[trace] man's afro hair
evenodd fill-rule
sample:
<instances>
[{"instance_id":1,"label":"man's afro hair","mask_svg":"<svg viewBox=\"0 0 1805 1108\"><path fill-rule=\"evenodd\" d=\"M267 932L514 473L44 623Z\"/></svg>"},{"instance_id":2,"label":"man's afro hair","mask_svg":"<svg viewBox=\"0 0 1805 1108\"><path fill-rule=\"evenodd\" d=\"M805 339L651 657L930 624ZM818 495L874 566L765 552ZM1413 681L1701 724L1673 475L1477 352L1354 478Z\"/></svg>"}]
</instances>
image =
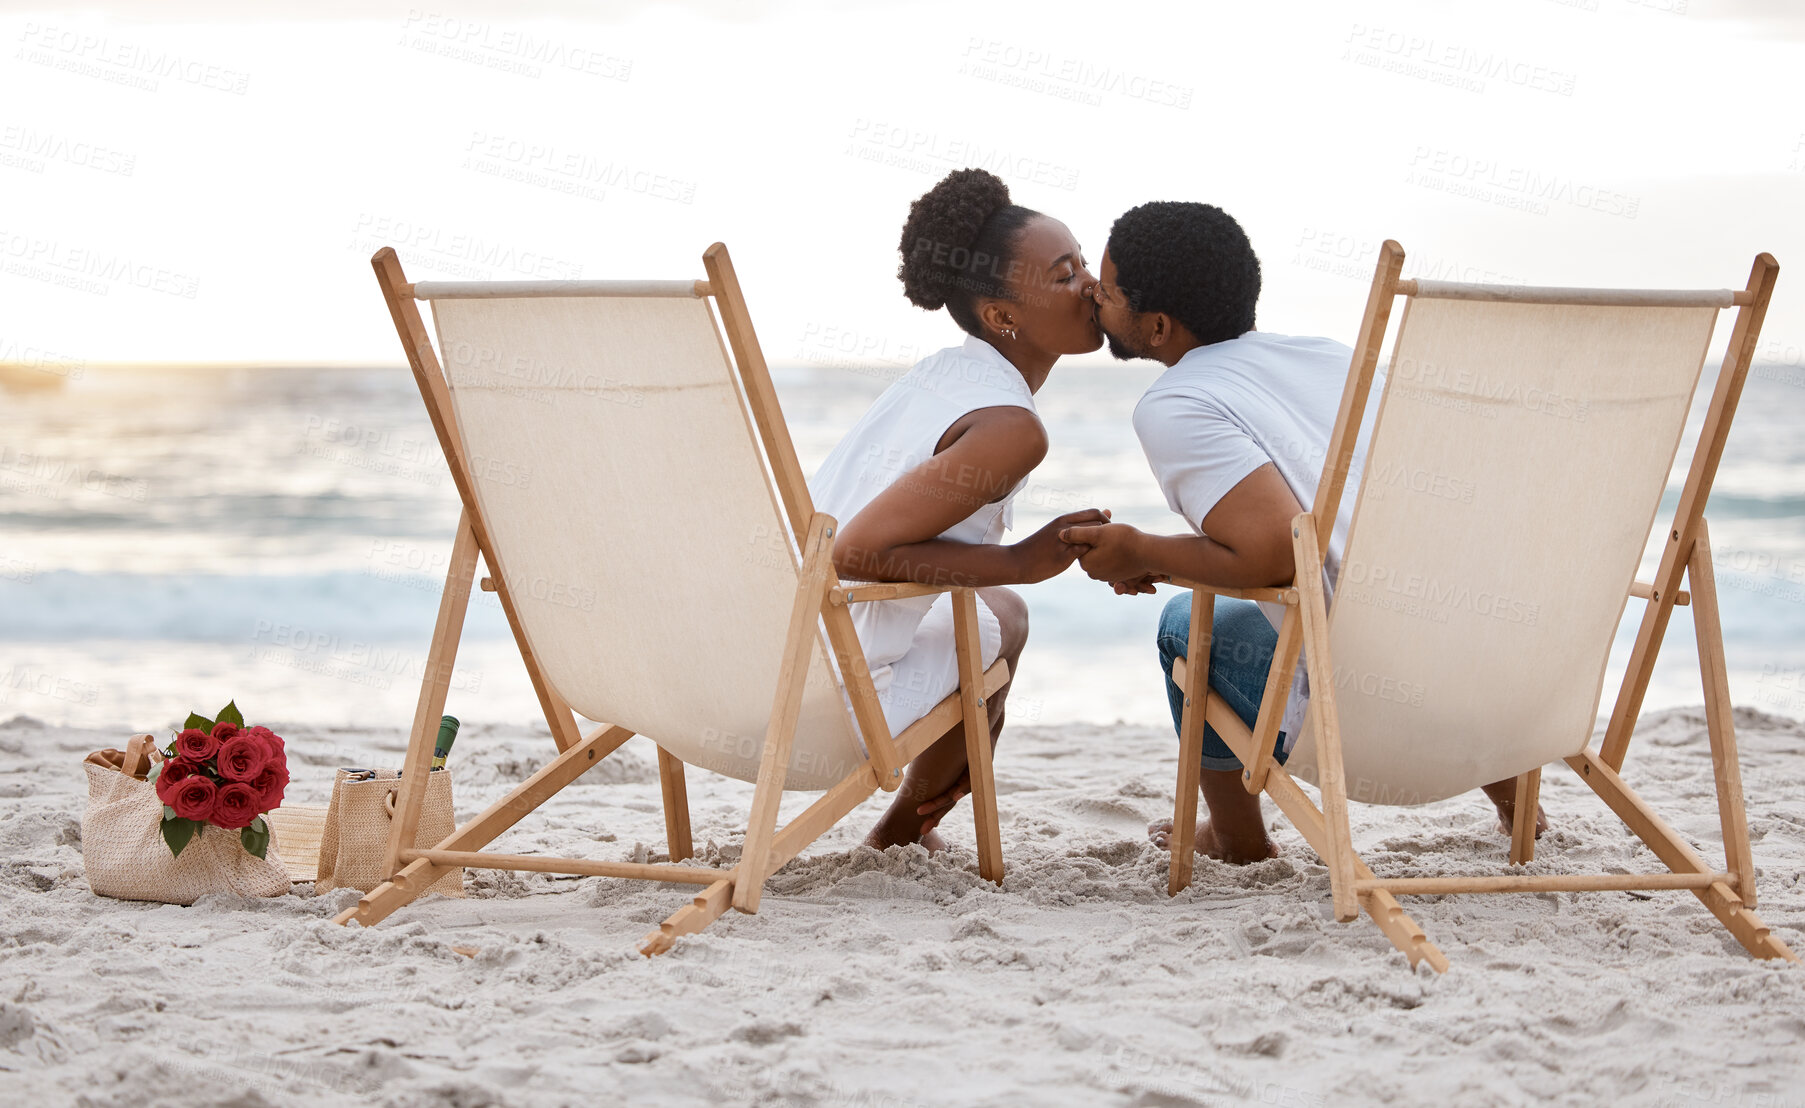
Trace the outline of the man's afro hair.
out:
<instances>
[{"instance_id":1,"label":"man's afro hair","mask_svg":"<svg viewBox=\"0 0 1805 1108\"><path fill-rule=\"evenodd\" d=\"M1255 311L1261 285L1260 263L1242 227L1221 208L1197 202L1160 201L1143 204L1122 214L1111 228L1107 247L1116 271L1116 284L1126 293L1131 309L1137 312L1163 312L1178 321L1202 344L1212 344L1237 337L1255 328Z\"/></svg>"}]
</instances>

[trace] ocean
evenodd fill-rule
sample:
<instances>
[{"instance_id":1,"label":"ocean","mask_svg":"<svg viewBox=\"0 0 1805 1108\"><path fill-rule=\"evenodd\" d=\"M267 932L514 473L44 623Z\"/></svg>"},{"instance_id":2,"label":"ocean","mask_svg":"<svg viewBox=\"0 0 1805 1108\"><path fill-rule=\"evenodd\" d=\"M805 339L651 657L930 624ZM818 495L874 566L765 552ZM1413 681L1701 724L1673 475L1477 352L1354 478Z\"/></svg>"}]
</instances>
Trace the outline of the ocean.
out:
<instances>
[{"instance_id":1,"label":"ocean","mask_svg":"<svg viewBox=\"0 0 1805 1108\"><path fill-rule=\"evenodd\" d=\"M9 372L0 387L0 719L21 713L55 723L155 731L233 698L253 720L339 727L406 727L413 711L459 505L411 377L403 368L98 368L64 364ZM1750 377L1709 511L1734 701L1740 706L1805 719L1805 446L1805 377L1796 366L1760 366ZM1077 569L1022 591L1033 613L1030 640L1009 706L1015 722L1157 722L1168 718L1152 639L1159 609L1170 594L1119 598ZM1128 422L1135 400L1160 370L1151 363L1058 367L1037 399L1053 447L1017 501L1015 539L1062 512L1096 505L1145 530L1182 531L1150 476ZM906 366L782 365L772 371L805 471L810 473L871 400ZM475 593L446 709L467 721L531 722L538 710L493 595ZM1688 610L1678 610L1646 705L1652 708L1702 703ZM1643 605L1629 602L1603 699L1608 711ZM1709 388L1702 387L1662 513L1670 516Z\"/></svg>"}]
</instances>

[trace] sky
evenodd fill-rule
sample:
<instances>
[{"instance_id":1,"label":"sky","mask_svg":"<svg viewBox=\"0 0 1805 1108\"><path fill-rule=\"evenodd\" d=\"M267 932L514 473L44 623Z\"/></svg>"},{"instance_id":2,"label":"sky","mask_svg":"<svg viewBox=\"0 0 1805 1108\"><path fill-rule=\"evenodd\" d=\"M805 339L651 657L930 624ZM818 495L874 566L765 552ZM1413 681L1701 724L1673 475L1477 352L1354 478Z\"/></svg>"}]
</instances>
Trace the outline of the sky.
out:
<instances>
[{"instance_id":1,"label":"sky","mask_svg":"<svg viewBox=\"0 0 1805 1108\"><path fill-rule=\"evenodd\" d=\"M1798 366L1805 341L1805 287L1784 269L1805 247L1805 6L1742 0L1513 0L1507 3L983 3L256 4L174 3L56 7L0 2L0 362L400 364L401 352L366 259L392 244L413 279L693 278L710 242L729 244L767 355L773 362L905 364L958 338L949 319L908 306L894 275L907 205L948 171L974 164L1002 175L1017 201L1066 221L1095 264L1116 215L1147 199L1205 200L1242 221L1264 263L1261 329L1353 339L1380 241L1403 243L1407 276L1533 284L1741 287L1757 251L1773 252L1783 266L1760 357Z\"/></svg>"}]
</instances>

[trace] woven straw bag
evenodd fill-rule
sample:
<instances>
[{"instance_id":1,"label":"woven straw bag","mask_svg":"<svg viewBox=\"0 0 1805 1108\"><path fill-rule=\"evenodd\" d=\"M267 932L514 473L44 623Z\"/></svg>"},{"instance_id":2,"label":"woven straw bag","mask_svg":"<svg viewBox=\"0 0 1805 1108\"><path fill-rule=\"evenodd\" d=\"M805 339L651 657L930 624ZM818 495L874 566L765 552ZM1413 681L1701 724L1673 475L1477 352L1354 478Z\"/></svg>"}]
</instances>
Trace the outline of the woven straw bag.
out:
<instances>
[{"instance_id":1,"label":"woven straw bag","mask_svg":"<svg viewBox=\"0 0 1805 1108\"><path fill-rule=\"evenodd\" d=\"M376 771L376 777L353 781L351 772L341 768L336 775L321 841L316 893L336 888L354 888L367 893L388 878L383 868L399 785L399 774L393 771ZM442 769L429 773L414 845L429 849L448 837L455 828L450 770ZM448 872L425 891L455 897L464 896L462 867Z\"/></svg>"},{"instance_id":2,"label":"woven straw bag","mask_svg":"<svg viewBox=\"0 0 1805 1108\"><path fill-rule=\"evenodd\" d=\"M274 897L289 892L290 880L279 859L273 830L263 859L246 852L237 831L208 826L190 840L178 856L172 856L161 832L163 806L151 782L123 770L128 754L111 748L90 754L82 765L88 779L89 801L82 823L83 862L90 889L97 895L129 900L151 901L187 905L206 894L226 892L244 896ZM144 765L139 750L149 744L135 739L133 755Z\"/></svg>"}]
</instances>

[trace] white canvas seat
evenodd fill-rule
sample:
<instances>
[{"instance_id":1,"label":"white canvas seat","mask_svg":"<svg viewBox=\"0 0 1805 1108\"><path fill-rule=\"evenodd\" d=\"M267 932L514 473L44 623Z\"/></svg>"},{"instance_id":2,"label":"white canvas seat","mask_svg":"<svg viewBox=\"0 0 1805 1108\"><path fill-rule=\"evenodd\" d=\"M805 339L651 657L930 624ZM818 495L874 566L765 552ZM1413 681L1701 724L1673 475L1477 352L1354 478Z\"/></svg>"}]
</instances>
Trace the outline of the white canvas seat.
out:
<instances>
[{"instance_id":1,"label":"white canvas seat","mask_svg":"<svg viewBox=\"0 0 1805 1108\"><path fill-rule=\"evenodd\" d=\"M982 668L974 591L901 584L840 585L831 564L836 521L814 511L725 247L705 252L706 281L407 283L392 249L371 259L463 504L399 792L385 869L392 876L338 918L370 926L411 901L453 866L607 875L701 885L705 891L645 938L644 953L667 951L677 936L703 928L730 906L756 912L765 878L877 790L895 790L904 765L955 726L966 729L980 872L998 882L1003 874L984 701L1009 679L1006 661ZM557 757L518 788L436 845L414 842L429 761L479 554L511 628L558 749ZM670 862L657 864L482 853L483 846L638 733L657 743ZM846 605L943 591L952 593L961 687L897 736L888 730ZM740 861L731 871L677 864L692 855L684 764L756 783ZM778 828L778 803L784 789L822 792L802 814ZM439 342L435 351L414 301L430 301ZM574 713L607 723L583 735Z\"/></svg>"},{"instance_id":2,"label":"white canvas seat","mask_svg":"<svg viewBox=\"0 0 1805 1108\"><path fill-rule=\"evenodd\" d=\"M1745 290L1616 290L1529 288L1399 280L1403 250L1389 241L1382 254L1315 505L1295 521L1296 584L1281 589L1227 590L1196 582L1189 658L1207 658L1213 595L1244 595L1288 605L1260 715L1251 731L1208 690L1207 664L1173 671L1186 695L1170 890L1190 881L1201 733L1206 718L1243 761L1248 790L1269 793L1329 864L1337 917L1349 921L1364 907L1411 960L1446 968L1446 959L1397 906L1393 893L1608 888L1690 888L1755 955L1793 958L1752 912L1755 896L1703 510L1778 267L1762 254ZM1420 805L1513 777L1518 783L1511 860L1531 859L1540 766L1565 759L1671 870L1667 874L1378 879L1357 859L1347 838L1347 802ZM1693 602L1727 855L1723 869L1710 868L1617 776L1672 606ZM1719 310L1741 307L1656 581L1635 580L1680 442ZM1373 428L1332 604L1325 602L1321 554L1340 501L1394 298L1407 298ZM1631 598L1647 601L1638 642L1601 751L1589 751L1614 633ZM1301 646L1313 697L1298 743L1282 768L1269 755ZM1320 812L1295 782L1320 785Z\"/></svg>"},{"instance_id":3,"label":"white canvas seat","mask_svg":"<svg viewBox=\"0 0 1805 1108\"><path fill-rule=\"evenodd\" d=\"M437 298L432 308L456 418L472 467L475 491L532 650L547 680L581 716L626 726L689 764L754 781L800 570L776 495L706 301L693 297ZM825 789L864 758L821 634L813 636L787 789Z\"/></svg>"},{"instance_id":4,"label":"white canvas seat","mask_svg":"<svg viewBox=\"0 0 1805 1108\"><path fill-rule=\"evenodd\" d=\"M1426 803L1520 774L1583 750L1592 734L1609 654L1680 440L1718 308L1554 304L1423 298L1409 303L1380 404L1329 620L1344 761L1352 799L1372 803ZM1315 749L1308 724L1290 771L1314 781Z\"/></svg>"}]
</instances>

